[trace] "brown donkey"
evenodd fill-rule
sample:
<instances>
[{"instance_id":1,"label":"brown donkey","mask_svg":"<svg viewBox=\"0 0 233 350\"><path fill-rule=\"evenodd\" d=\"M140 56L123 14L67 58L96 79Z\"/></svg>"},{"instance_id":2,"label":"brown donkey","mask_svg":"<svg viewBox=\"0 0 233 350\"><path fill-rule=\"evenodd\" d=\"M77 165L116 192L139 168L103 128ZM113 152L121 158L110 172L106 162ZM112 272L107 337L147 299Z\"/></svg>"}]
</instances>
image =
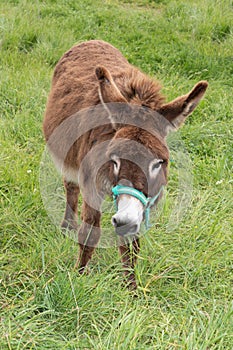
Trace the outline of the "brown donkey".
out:
<instances>
[{"instance_id":1,"label":"brown donkey","mask_svg":"<svg viewBox=\"0 0 233 350\"><path fill-rule=\"evenodd\" d=\"M167 184L167 169L169 158L169 151L165 140L168 133L179 128L186 118L195 108L203 96L208 86L207 81L201 81L187 94L167 104L160 92L160 85L130 64L116 48L103 41L93 40L75 46L65 53L56 66L48 99L43 128L47 144L55 164L63 175L66 192L66 209L62 227L77 230L77 215L78 197L81 190L83 200L81 216L82 222L78 232L78 239L80 250L77 265L79 272L83 272L100 238L101 205L105 195L113 193L117 208L112 218L112 223L119 238L119 248L127 280L131 288L137 288L133 269L139 248L139 228L144 219L147 224L149 209L161 198L163 186Z\"/></svg>"}]
</instances>

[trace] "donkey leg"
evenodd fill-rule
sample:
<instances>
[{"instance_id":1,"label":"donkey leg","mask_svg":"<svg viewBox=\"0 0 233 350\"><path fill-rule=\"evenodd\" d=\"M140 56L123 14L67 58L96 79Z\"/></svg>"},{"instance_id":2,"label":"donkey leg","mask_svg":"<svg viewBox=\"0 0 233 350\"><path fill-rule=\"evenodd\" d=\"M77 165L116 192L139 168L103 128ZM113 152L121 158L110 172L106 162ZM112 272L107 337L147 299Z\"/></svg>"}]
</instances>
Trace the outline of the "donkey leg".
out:
<instances>
[{"instance_id":1,"label":"donkey leg","mask_svg":"<svg viewBox=\"0 0 233 350\"><path fill-rule=\"evenodd\" d=\"M77 216L78 198L80 191L79 186L76 184L72 182L68 182L64 179L64 185L66 192L66 206L64 218L61 224L61 227L67 229L67 228L71 230L77 230Z\"/></svg>"},{"instance_id":2,"label":"donkey leg","mask_svg":"<svg viewBox=\"0 0 233 350\"><path fill-rule=\"evenodd\" d=\"M100 236L101 231L100 230L100 223L101 213L97 210L91 207L84 201L82 208L82 224L79 231L79 247L80 247L78 260L77 261L76 266L81 274L84 272L86 266L91 258L94 251L98 243Z\"/></svg>"},{"instance_id":3,"label":"donkey leg","mask_svg":"<svg viewBox=\"0 0 233 350\"><path fill-rule=\"evenodd\" d=\"M139 251L139 240L137 239L132 242L132 251L130 251L130 245L129 243L125 243L119 246L119 251L120 253L123 266L124 272L128 286L131 290L135 290L137 287L136 278L135 280L134 266L136 262L137 256L136 256Z\"/></svg>"},{"instance_id":4,"label":"donkey leg","mask_svg":"<svg viewBox=\"0 0 233 350\"><path fill-rule=\"evenodd\" d=\"M137 261L137 259L140 249L140 242L138 237L137 239L133 240L132 245L132 267L134 267Z\"/></svg>"}]
</instances>

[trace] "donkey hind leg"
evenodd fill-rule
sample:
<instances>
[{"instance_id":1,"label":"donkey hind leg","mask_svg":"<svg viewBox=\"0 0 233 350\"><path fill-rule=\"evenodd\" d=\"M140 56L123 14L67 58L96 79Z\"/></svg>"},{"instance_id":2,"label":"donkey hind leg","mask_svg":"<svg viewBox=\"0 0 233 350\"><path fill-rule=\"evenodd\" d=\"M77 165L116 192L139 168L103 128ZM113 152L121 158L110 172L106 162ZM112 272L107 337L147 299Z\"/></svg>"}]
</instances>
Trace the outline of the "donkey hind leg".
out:
<instances>
[{"instance_id":1,"label":"donkey hind leg","mask_svg":"<svg viewBox=\"0 0 233 350\"><path fill-rule=\"evenodd\" d=\"M64 185L66 192L66 206L64 218L61 224L61 227L65 229L74 230L78 231L77 230L78 227L77 222L77 214L78 202L78 198L80 191L79 186L75 183L64 180Z\"/></svg>"},{"instance_id":2,"label":"donkey hind leg","mask_svg":"<svg viewBox=\"0 0 233 350\"><path fill-rule=\"evenodd\" d=\"M79 231L78 236L79 248L80 246L79 252L79 256L77 261L76 266L81 274L84 272L86 266L91 258L94 251L99 241L100 235L101 233L100 228L100 224L101 212L91 207L84 201L82 208L82 224Z\"/></svg>"},{"instance_id":3,"label":"donkey hind leg","mask_svg":"<svg viewBox=\"0 0 233 350\"><path fill-rule=\"evenodd\" d=\"M127 284L130 289L135 290L137 287L136 279L135 278L134 267L136 263L138 252L139 254L140 247L139 243L139 239L138 238L133 240L131 251L130 248L130 244L125 242L123 243L119 246L119 251L121 256L122 264L123 264L124 274L126 278Z\"/></svg>"}]
</instances>

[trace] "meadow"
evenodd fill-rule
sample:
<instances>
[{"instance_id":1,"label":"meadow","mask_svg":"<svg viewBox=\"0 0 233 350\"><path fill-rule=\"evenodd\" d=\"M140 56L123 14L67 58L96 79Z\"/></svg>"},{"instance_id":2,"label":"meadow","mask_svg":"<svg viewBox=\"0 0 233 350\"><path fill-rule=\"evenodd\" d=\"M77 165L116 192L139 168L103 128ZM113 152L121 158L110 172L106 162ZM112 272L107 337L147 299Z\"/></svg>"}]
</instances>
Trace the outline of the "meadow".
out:
<instances>
[{"instance_id":1,"label":"meadow","mask_svg":"<svg viewBox=\"0 0 233 350\"><path fill-rule=\"evenodd\" d=\"M233 346L233 234L233 177L233 0L138 0L106 1L92 0L1 0L0 9L0 198L0 350L42 349L149 350L231 350ZM88 39L100 39L108 41L121 50L130 62L163 83L163 93L170 100L189 91L198 80L208 80L209 86L205 98L178 133L192 162L192 193L191 204L175 230L167 230L173 198L176 194L177 163L171 164L167 200L155 226L142 238L142 246L136 269L138 288L136 295L128 291L123 282L121 264L116 248L97 249L90 265L90 274L81 276L73 269L79 247L73 240L63 236L50 219L42 201L39 180L40 164L45 145L42 130L42 121L53 70L60 57L74 44Z\"/></svg>"}]
</instances>

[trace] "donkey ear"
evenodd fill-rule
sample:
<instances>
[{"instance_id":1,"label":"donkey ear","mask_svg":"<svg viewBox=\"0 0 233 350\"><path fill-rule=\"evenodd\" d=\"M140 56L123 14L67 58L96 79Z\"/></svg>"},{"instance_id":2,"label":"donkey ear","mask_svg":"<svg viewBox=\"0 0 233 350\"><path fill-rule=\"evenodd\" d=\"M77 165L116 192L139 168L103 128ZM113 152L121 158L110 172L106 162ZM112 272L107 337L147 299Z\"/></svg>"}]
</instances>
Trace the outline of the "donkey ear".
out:
<instances>
[{"instance_id":1,"label":"donkey ear","mask_svg":"<svg viewBox=\"0 0 233 350\"><path fill-rule=\"evenodd\" d=\"M123 103L127 103L127 101L121 93L120 91L116 85L112 77L110 72L104 67L100 66L97 66L95 71L97 79L98 79L99 83L99 96L102 103L119 102Z\"/></svg>"},{"instance_id":2,"label":"donkey ear","mask_svg":"<svg viewBox=\"0 0 233 350\"><path fill-rule=\"evenodd\" d=\"M190 114L191 114L198 104L204 95L208 85L207 81L201 81L196 84L192 90L188 94L179 97L169 103L162 106L158 111L161 114L171 123L170 127L168 131L173 131L179 128Z\"/></svg>"},{"instance_id":3,"label":"donkey ear","mask_svg":"<svg viewBox=\"0 0 233 350\"><path fill-rule=\"evenodd\" d=\"M121 128L126 123L125 119L130 110L130 106L128 102L121 93L114 81L112 77L110 72L104 67L98 66L95 71L96 75L99 82L99 94L100 100L103 106L107 111L109 115L109 118L112 124L115 129Z\"/></svg>"}]
</instances>

